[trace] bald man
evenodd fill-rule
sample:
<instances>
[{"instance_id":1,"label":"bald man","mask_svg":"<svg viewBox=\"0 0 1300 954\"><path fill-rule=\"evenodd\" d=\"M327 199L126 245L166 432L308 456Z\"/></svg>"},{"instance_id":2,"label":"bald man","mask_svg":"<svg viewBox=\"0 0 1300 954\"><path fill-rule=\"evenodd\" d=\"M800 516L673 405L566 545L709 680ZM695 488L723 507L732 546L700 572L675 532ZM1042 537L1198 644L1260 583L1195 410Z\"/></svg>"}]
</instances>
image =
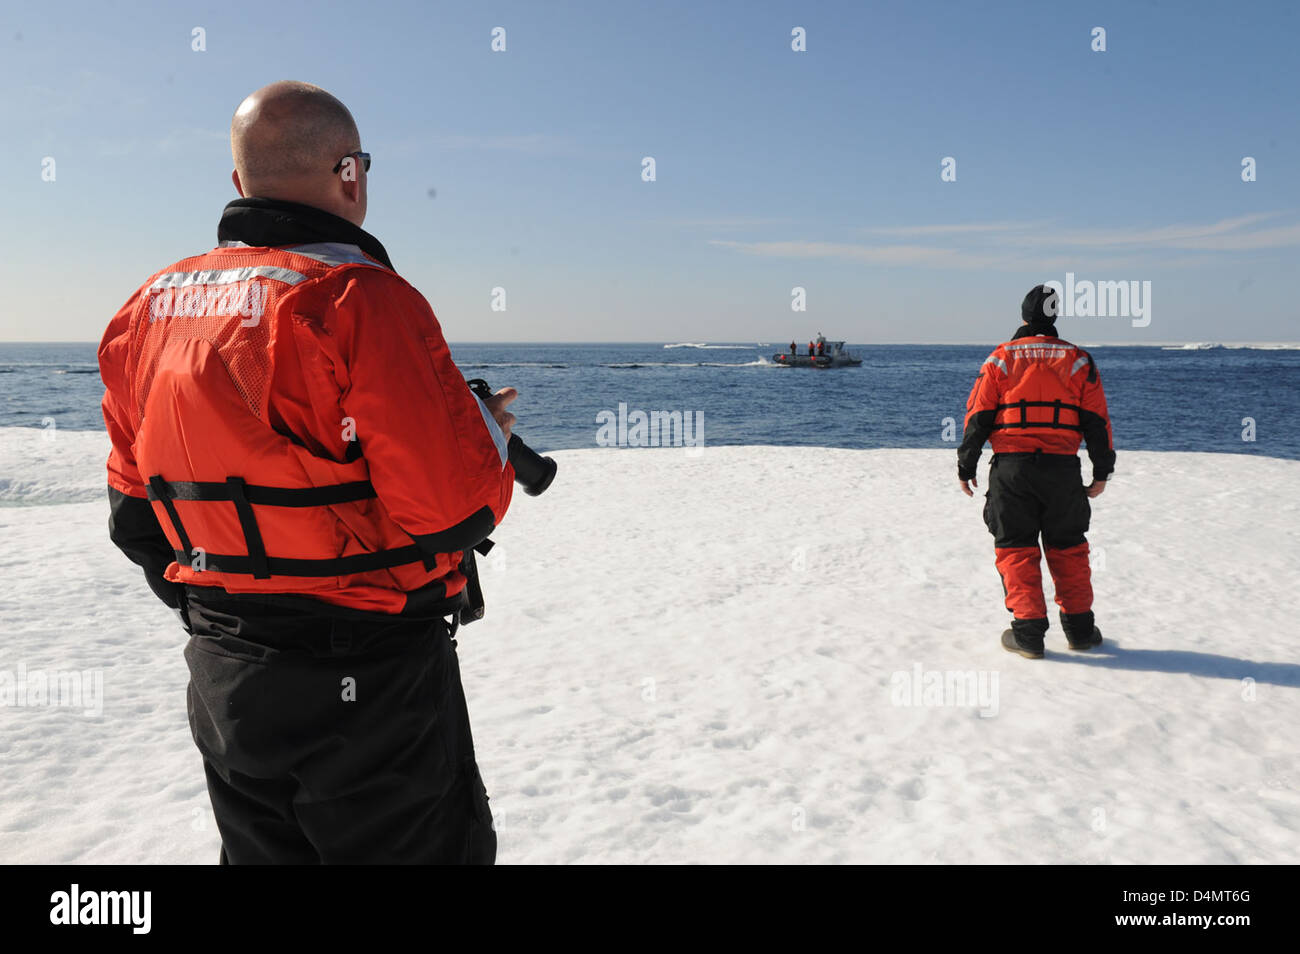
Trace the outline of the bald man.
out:
<instances>
[{"instance_id":1,"label":"bald man","mask_svg":"<svg viewBox=\"0 0 1300 954\"><path fill-rule=\"evenodd\" d=\"M512 388L483 401L466 387L428 302L396 273L381 242L364 230L370 161L349 110L325 90L300 82L277 82L254 92L238 106L230 130L237 198L221 214L217 249L175 263L151 276L112 319L99 347L104 417L113 444L108 464L111 539L141 569L152 592L177 611L188 634L188 712L222 842L221 863L492 863L497 848L487 796L478 770L453 639L459 626L482 616L473 560L509 507L514 472L508 461Z\"/></svg>"}]
</instances>

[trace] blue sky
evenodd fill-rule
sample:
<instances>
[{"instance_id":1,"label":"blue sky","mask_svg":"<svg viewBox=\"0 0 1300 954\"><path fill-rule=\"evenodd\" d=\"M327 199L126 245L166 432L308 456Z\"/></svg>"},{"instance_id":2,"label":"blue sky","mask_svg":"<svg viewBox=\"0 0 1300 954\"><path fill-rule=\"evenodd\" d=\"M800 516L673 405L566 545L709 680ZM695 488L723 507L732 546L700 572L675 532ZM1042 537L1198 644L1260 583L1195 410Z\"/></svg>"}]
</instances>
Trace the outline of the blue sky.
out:
<instances>
[{"instance_id":1,"label":"blue sky","mask_svg":"<svg viewBox=\"0 0 1300 954\"><path fill-rule=\"evenodd\" d=\"M1081 342L1300 341L1294 281L1300 256L1299 4L1278 2L696 3L8 3L0 15L0 120L10 134L0 164L5 189L0 244L0 340L97 340L107 319L152 271L214 245L217 216L231 197L228 125L245 94L274 79L302 79L328 88L351 107L373 159L367 228L385 243L398 269L428 297L452 341L802 341L815 331L860 342L995 341L1011 334L1025 290L1044 280L1151 281L1151 324L1136 328L1128 318L1063 319L1060 333ZM792 287L807 289L807 313L791 312ZM507 311L490 311L492 287L506 288ZM940 160L956 158L957 181L940 181ZM507 51L491 52L491 28L505 27ZM1256 158L1257 182L1241 181L1242 157ZM655 157L657 181L641 181L642 157ZM806 29L807 52L791 51L793 27ZM1106 53L1090 49L1095 26L1106 28ZM191 50L192 28L206 30L206 52ZM43 158L55 158L56 181L41 181Z\"/></svg>"}]
</instances>

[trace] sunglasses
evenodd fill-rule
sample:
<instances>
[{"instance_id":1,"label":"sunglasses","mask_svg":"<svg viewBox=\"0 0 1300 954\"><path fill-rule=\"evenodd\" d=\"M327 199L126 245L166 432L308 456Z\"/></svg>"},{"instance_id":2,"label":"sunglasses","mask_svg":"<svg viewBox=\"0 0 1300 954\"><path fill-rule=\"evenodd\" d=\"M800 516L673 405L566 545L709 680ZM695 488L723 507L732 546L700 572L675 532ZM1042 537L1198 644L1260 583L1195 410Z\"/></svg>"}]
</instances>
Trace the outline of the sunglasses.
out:
<instances>
[{"instance_id":1,"label":"sunglasses","mask_svg":"<svg viewBox=\"0 0 1300 954\"><path fill-rule=\"evenodd\" d=\"M369 153L358 151L349 154L341 159L335 166L332 171L335 174L339 173L344 162L349 158L357 158L361 160L363 165L364 171L369 172L371 167L371 157Z\"/></svg>"}]
</instances>

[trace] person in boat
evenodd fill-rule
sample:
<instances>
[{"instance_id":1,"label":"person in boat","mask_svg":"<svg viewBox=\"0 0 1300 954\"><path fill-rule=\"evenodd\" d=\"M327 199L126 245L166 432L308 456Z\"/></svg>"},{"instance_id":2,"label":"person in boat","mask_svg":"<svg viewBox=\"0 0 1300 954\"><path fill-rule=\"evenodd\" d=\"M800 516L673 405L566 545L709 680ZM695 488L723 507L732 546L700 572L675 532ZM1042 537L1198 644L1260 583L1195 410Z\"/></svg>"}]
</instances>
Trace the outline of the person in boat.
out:
<instances>
[{"instance_id":1,"label":"person in boat","mask_svg":"<svg viewBox=\"0 0 1300 954\"><path fill-rule=\"evenodd\" d=\"M817 344L817 352L818 356L824 356L825 352L825 344L824 340L819 340Z\"/></svg>"},{"instance_id":2,"label":"person in boat","mask_svg":"<svg viewBox=\"0 0 1300 954\"><path fill-rule=\"evenodd\" d=\"M1031 290L1022 302L1022 325L1010 342L999 345L985 361L968 398L963 441L958 452L958 481L969 498L982 448L987 439L994 449L983 515L988 530L995 538L995 563L1003 582L1006 608L1013 614L1012 625L1002 636L1003 648L1029 658L1042 658L1048 624L1040 562L1039 536L1053 582L1062 626L1071 650L1085 651L1101 644L1101 633L1095 626L1089 557L1090 500L1102 494L1115 465L1111 426L1100 376L1090 353L1058 337L1055 325L1058 295L1054 289L1040 284ZM1078 452L1081 439L1086 440L1092 471L1092 484L1082 485Z\"/></svg>"},{"instance_id":3,"label":"person in boat","mask_svg":"<svg viewBox=\"0 0 1300 954\"><path fill-rule=\"evenodd\" d=\"M797 345L793 340L790 344L790 353L791 357L797 356Z\"/></svg>"},{"instance_id":4,"label":"person in boat","mask_svg":"<svg viewBox=\"0 0 1300 954\"><path fill-rule=\"evenodd\" d=\"M808 354L810 358L814 357L816 354L816 347L815 342L811 341L810 340L808 348Z\"/></svg>"}]
</instances>

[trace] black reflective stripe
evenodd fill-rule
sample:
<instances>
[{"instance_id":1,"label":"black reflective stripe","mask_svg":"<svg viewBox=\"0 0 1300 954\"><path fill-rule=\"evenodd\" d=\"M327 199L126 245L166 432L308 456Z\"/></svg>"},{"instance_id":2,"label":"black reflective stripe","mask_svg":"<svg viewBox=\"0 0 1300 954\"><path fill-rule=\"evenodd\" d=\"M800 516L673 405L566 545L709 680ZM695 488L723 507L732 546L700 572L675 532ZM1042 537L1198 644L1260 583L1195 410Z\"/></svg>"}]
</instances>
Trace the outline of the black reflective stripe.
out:
<instances>
[{"instance_id":1,"label":"black reflective stripe","mask_svg":"<svg viewBox=\"0 0 1300 954\"><path fill-rule=\"evenodd\" d=\"M169 487L159 474L149 477L149 484L148 497L152 500L158 500L164 508L180 541L184 555L178 562L187 563L191 560L192 546L170 496Z\"/></svg>"},{"instance_id":2,"label":"black reflective stripe","mask_svg":"<svg viewBox=\"0 0 1300 954\"><path fill-rule=\"evenodd\" d=\"M231 500L234 504L249 552L249 560L252 568L251 572L255 579L267 579L271 576L268 566L268 559L264 543L251 506L245 492L245 482L240 477L228 477L227 483Z\"/></svg>"},{"instance_id":3,"label":"black reflective stripe","mask_svg":"<svg viewBox=\"0 0 1300 954\"><path fill-rule=\"evenodd\" d=\"M425 554L416 544L404 547L326 559L305 559L265 557L265 567L269 576L322 577L351 575L425 561ZM211 572L255 575L256 563L250 556L206 553L204 557L204 571ZM175 551L179 563L184 555L181 551Z\"/></svg>"},{"instance_id":4,"label":"black reflective stripe","mask_svg":"<svg viewBox=\"0 0 1300 954\"><path fill-rule=\"evenodd\" d=\"M484 506L463 521L445 530L429 534L412 534L413 539L428 553L450 553L473 548L487 538L495 528L495 519L491 507Z\"/></svg>"},{"instance_id":5,"label":"black reflective stripe","mask_svg":"<svg viewBox=\"0 0 1300 954\"><path fill-rule=\"evenodd\" d=\"M307 488L282 488L245 484L241 482L244 499L250 504L289 507L322 506L374 498L376 494L369 480ZM159 499L157 487L162 485L171 499L189 501L234 501L229 482L163 482L160 477L150 477L149 499Z\"/></svg>"},{"instance_id":6,"label":"black reflective stripe","mask_svg":"<svg viewBox=\"0 0 1300 954\"><path fill-rule=\"evenodd\" d=\"M1039 422L1029 421L999 423L992 426L992 430L1016 428L1026 428L1067 429L1082 433L1083 429L1080 425L1075 424L1059 423L1048 421Z\"/></svg>"},{"instance_id":7,"label":"black reflective stripe","mask_svg":"<svg viewBox=\"0 0 1300 954\"><path fill-rule=\"evenodd\" d=\"M1023 400L1007 404L999 404L995 409L999 411L1016 408L1037 407L1053 407L1058 405L1064 409L1078 412L1084 410L1080 407L1072 404L1067 404L1057 399L1052 401L1031 401Z\"/></svg>"},{"instance_id":8,"label":"black reflective stripe","mask_svg":"<svg viewBox=\"0 0 1300 954\"><path fill-rule=\"evenodd\" d=\"M389 568L419 562L428 570L435 569L437 556L416 545L326 559L279 558L268 556L252 505L291 507L323 506L375 498L376 494L369 480L307 488L282 488L248 484L240 477L231 477L223 482L167 482L159 474L148 478L148 499L160 501L168 514L184 549L173 551L179 564L191 563L193 549L181 523L173 501L229 502L234 505L249 553L245 555L203 553L203 566L207 571L250 575L257 579L267 579L274 575L308 577L342 576ZM464 548L457 545L440 552L456 552Z\"/></svg>"}]
</instances>

